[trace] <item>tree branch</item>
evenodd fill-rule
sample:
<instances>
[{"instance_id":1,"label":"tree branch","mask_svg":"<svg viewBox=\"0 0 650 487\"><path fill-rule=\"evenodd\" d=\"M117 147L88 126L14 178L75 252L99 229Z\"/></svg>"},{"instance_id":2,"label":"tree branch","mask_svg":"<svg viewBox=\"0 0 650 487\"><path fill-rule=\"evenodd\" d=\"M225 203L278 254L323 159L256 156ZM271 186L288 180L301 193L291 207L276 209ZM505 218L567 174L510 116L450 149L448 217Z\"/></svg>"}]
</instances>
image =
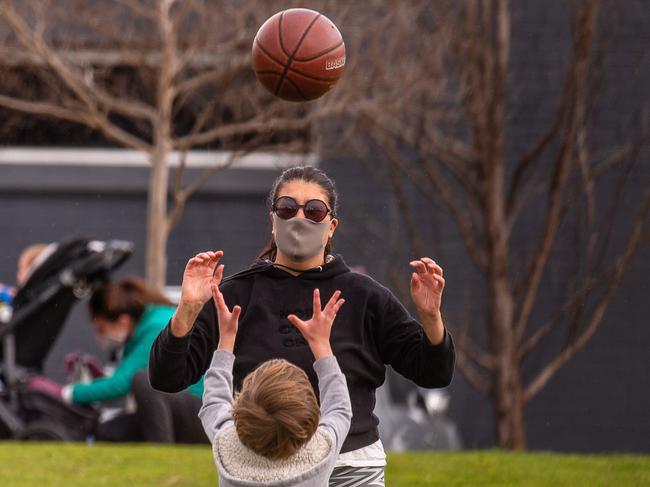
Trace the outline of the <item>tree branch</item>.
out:
<instances>
[{"instance_id":1,"label":"tree branch","mask_svg":"<svg viewBox=\"0 0 650 487\"><path fill-rule=\"evenodd\" d=\"M566 108L566 99L568 92L565 88L563 99L553 124L534 146L518 162L511 182L506 205L506 212L509 222L508 226L511 228L517 216L518 210L524 205L520 200L525 198L530 192L524 190L523 179L532 163L536 161L543 154L557 134L562 125Z\"/></svg>"},{"instance_id":2,"label":"tree branch","mask_svg":"<svg viewBox=\"0 0 650 487\"><path fill-rule=\"evenodd\" d=\"M95 84L90 76L86 76L80 72L76 73L63 59L56 50L50 47L42 38L42 32L30 30L23 18L11 7L7 7L1 14L14 31L22 45L36 54L48 66L57 74L59 78L86 106L89 112L97 118L103 118L98 113L98 103L103 105L108 109L125 115L151 120L156 115L152 108L136 100L121 99L113 96ZM108 123L107 119L104 123Z\"/></svg>"},{"instance_id":3,"label":"tree branch","mask_svg":"<svg viewBox=\"0 0 650 487\"><path fill-rule=\"evenodd\" d=\"M86 107L86 114L78 117L85 125L99 130L111 139L126 146L149 152L150 147L143 141L123 130L108 120L105 114L101 113L94 97L99 97L105 100L115 100L112 96L105 93L100 94L100 90L95 87L91 90L86 84L82 75L74 73L58 55L55 50L51 49L39 36L38 32L32 32L26 23L8 2L3 2L3 7L0 14L14 31L22 45L36 53L57 75L67 88L71 90ZM33 113L35 105L31 105L29 113ZM120 101L117 105L123 108L123 105ZM137 114L139 109L134 109Z\"/></svg>"},{"instance_id":4,"label":"tree branch","mask_svg":"<svg viewBox=\"0 0 650 487\"><path fill-rule=\"evenodd\" d=\"M423 185L423 179L408 168L408 164L403 162L399 164L399 168L427 199L431 200L433 196L440 199L442 203L452 214L470 256L477 267L481 272L485 272L487 259L485 254L477 243L480 239L472 219L462 207L458 199L454 197L451 189L453 185L448 182L442 174L432 168L428 156L432 153L427 150L427 138L408 133L403 127L397 126L385 118L373 108L366 105L357 111L357 115L362 114L371 125L383 131L375 137L380 144L386 133L414 148L417 152L418 162L416 166L423 171L426 178L432 186L434 191ZM470 184L470 179L459 181L464 190L470 193L474 190ZM463 149L466 154L470 149ZM449 141L450 146L456 143Z\"/></svg>"},{"instance_id":5,"label":"tree branch","mask_svg":"<svg viewBox=\"0 0 650 487\"><path fill-rule=\"evenodd\" d=\"M245 154L231 152L226 162L220 165L211 167L204 170L195 182L186 188L176 188L177 185L175 181L174 202L174 206L167 216L165 223L168 233L176 225L183 213L187 201L190 196L201 189L205 185L212 175L231 166L235 160ZM185 163L186 153L182 153L181 158L182 162L179 168L184 167Z\"/></svg>"},{"instance_id":6,"label":"tree branch","mask_svg":"<svg viewBox=\"0 0 650 487\"><path fill-rule=\"evenodd\" d=\"M549 190L549 205L541 241L524 281L526 290L519 314L515 322L515 335L517 340L521 339L529 319L537 294L545 266L555 241L561 218L563 206L562 197L571 167L575 163L570 150L580 126L584 124L585 94L585 86L589 65L590 53L596 26L597 14L597 0L592 0L587 3L582 12L578 30L575 41L574 60L571 66L570 73L573 96L565 136L557 159L556 166Z\"/></svg>"},{"instance_id":7,"label":"tree branch","mask_svg":"<svg viewBox=\"0 0 650 487\"><path fill-rule=\"evenodd\" d=\"M438 185L434 185L433 192L430 185L432 183L431 178L435 178L430 170L425 179L419 174L412 171L407 164L400 164L399 169L406 174L409 180L419 191L422 195L434 204L446 207L452 215L461 235L464 244L469 256L480 271L484 273L487 271L487 258L485 252L479 245L480 237L474 229L475 225L472 220L471 216L467 215L454 201L446 200L442 194L438 191ZM424 168L426 162L420 162L417 166L426 171ZM446 187L445 183L439 181L440 187Z\"/></svg>"},{"instance_id":8,"label":"tree branch","mask_svg":"<svg viewBox=\"0 0 650 487\"><path fill-rule=\"evenodd\" d=\"M523 361L532 350L537 346L539 342L561 323L561 319L564 315L572 313L572 310L585 305L589 294L594 288L597 283L604 277L612 274L612 269L609 269L605 272L601 273L598 277L594 276L587 279L582 285L578 291L574 292L560 308L556 310L552 317L550 318L531 335L518 349L518 361Z\"/></svg>"},{"instance_id":9,"label":"tree branch","mask_svg":"<svg viewBox=\"0 0 650 487\"><path fill-rule=\"evenodd\" d=\"M593 335L601 322L607 307L614 293L641 246L645 241L649 229L644 228L647 224L650 212L650 189L645 196L643 205L638 214L624 251L616 260L615 269L606 290L596 305L591 315L589 322L577 339L566 347L547 364L536 376L525 389L524 395L525 401L529 400L542 389L561 367L571 359L588 341Z\"/></svg>"},{"instance_id":10,"label":"tree branch","mask_svg":"<svg viewBox=\"0 0 650 487\"><path fill-rule=\"evenodd\" d=\"M222 85L223 79L231 76L231 72L240 72L250 64L250 59L248 55L245 56L239 56L234 60L229 58L228 65L228 69L224 69L224 66L220 66L213 69L207 70L186 79L180 82L174 87L175 97L181 97L186 94L195 92L201 89L205 86L211 84L218 86Z\"/></svg>"},{"instance_id":11,"label":"tree branch","mask_svg":"<svg viewBox=\"0 0 650 487\"><path fill-rule=\"evenodd\" d=\"M387 118L385 114L393 112L385 110L385 104L383 100L378 100L375 104L364 102L360 103L356 112L357 116L362 116L389 135L407 144L420 147L428 153L444 160L445 164L454 168L449 170L457 175L459 183L465 186L469 184L476 184L475 179L468 168L469 164L477 160L477 155L474 149L461 140L447 136L435 127L434 121L426 112L422 114L422 106L416 107L415 114L420 120L420 129L418 133L408 129L408 125L393 117ZM476 186L470 189L476 190Z\"/></svg>"},{"instance_id":12,"label":"tree branch","mask_svg":"<svg viewBox=\"0 0 650 487\"><path fill-rule=\"evenodd\" d=\"M490 383L471 363L468 359L467 355L461 350L457 350L457 366L467 381L480 393L485 397L489 397L490 393Z\"/></svg>"},{"instance_id":13,"label":"tree branch","mask_svg":"<svg viewBox=\"0 0 650 487\"><path fill-rule=\"evenodd\" d=\"M493 355L483 350L478 345L477 346L466 332L458 333L454 336L457 347L465 352L468 357L475 361L479 365L487 370L492 371L494 368L495 359Z\"/></svg>"},{"instance_id":14,"label":"tree branch","mask_svg":"<svg viewBox=\"0 0 650 487\"><path fill-rule=\"evenodd\" d=\"M596 164L592 172L592 178L596 179L601 176L607 171L618 164L622 161L635 155L643 147L650 143L650 132L646 131L634 140L628 140L620 147L611 152L609 156Z\"/></svg>"},{"instance_id":15,"label":"tree branch","mask_svg":"<svg viewBox=\"0 0 650 487\"><path fill-rule=\"evenodd\" d=\"M157 21L156 13L154 9L148 8L140 1L128 0L114 0L119 4L129 9L133 13L138 16L148 19L153 22Z\"/></svg>"},{"instance_id":16,"label":"tree branch","mask_svg":"<svg viewBox=\"0 0 650 487\"><path fill-rule=\"evenodd\" d=\"M338 104L334 105L327 105L313 110L304 117L300 119L294 118L276 118L266 119L263 117L257 117L248 121L219 126L206 131L177 138L172 141L175 147L186 147L206 144L218 139L229 137L236 135L270 132L275 131L292 131L304 129L311 123L319 119L325 118L329 116L347 113L355 109L348 104Z\"/></svg>"},{"instance_id":17,"label":"tree branch","mask_svg":"<svg viewBox=\"0 0 650 487\"><path fill-rule=\"evenodd\" d=\"M433 170L420 155L420 164L427 178L434 188L436 192L443 201L448 210L452 215L470 256L479 270L483 272L487 271L487 256L485 252L479 245L480 240L480 236L475 229L473 224L473 220L466 212L458 200L453 196L450 185L443 181L441 175Z\"/></svg>"},{"instance_id":18,"label":"tree branch","mask_svg":"<svg viewBox=\"0 0 650 487\"><path fill-rule=\"evenodd\" d=\"M0 95L0 105L10 109L26 113L56 118L82 124L89 125L90 121L82 114L83 112L66 108L48 103L44 102L38 102L23 100L16 98Z\"/></svg>"},{"instance_id":19,"label":"tree branch","mask_svg":"<svg viewBox=\"0 0 650 487\"><path fill-rule=\"evenodd\" d=\"M418 256L425 256L424 244L417 231L416 224L412 218L412 213L407 195L404 190L402 182L402 175L399 174L400 160L393 146L389 146L388 141L382 140L382 146L383 152L388 161L389 177L389 183L392 187L397 204L403 217L403 220L412 251Z\"/></svg>"},{"instance_id":20,"label":"tree branch","mask_svg":"<svg viewBox=\"0 0 650 487\"><path fill-rule=\"evenodd\" d=\"M9 2L3 2L3 8L0 13L16 35L19 41L24 47L37 53L40 58L45 61L50 68L57 73L66 86L90 109L96 109L95 105L92 101L91 97L87 90L80 81L79 77L72 74L66 65L53 49L49 48L42 38L40 38L37 31L32 31L24 20L15 10Z\"/></svg>"}]
</instances>

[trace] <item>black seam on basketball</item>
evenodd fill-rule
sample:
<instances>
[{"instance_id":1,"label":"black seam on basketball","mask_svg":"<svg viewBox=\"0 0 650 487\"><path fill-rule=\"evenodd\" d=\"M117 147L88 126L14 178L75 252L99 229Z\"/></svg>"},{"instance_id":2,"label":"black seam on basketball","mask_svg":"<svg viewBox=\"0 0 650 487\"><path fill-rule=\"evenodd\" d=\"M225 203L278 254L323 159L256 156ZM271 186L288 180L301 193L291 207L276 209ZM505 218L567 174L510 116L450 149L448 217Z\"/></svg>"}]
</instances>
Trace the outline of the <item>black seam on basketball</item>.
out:
<instances>
[{"instance_id":1,"label":"black seam on basketball","mask_svg":"<svg viewBox=\"0 0 650 487\"><path fill-rule=\"evenodd\" d=\"M297 84L290 78L286 78L285 80L289 82L296 90L301 97L306 101L308 101L308 99L302 92Z\"/></svg>"},{"instance_id":2,"label":"black seam on basketball","mask_svg":"<svg viewBox=\"0 0 650 487\"><path fill-rule=\"evenodd\" d=\"M259 75L268 75L273 74L281 77L282 73L277 71L266 70L264 71L256 71L256 74Z\"/></svg>"},{"instance_id":3,"label":"black seam on basketball","mask_svg":"<svg viewBox=\"0 0 650 487\"><path fill-rule=\"evenodd\" d=\"M312 20L308 26L303 33L301 37L298 42L294 51L291 55L288 60L281 78L276 86L275 93L273 93L277 96L288 71L295 55L298 51L302 43L310 30L321 15L319 12ZM281 29L279 29L280 33L279 35L281 40Z\"/></svg>"},{"instance_id":4,"label":"black seam on basketball","mask_svg":"<svg viewBox=\"0 0 650 487\"><path fill-rule=\"evenodd\" d=\"M308 62L318 58L319 57L329 53L333 51L339 47L344 43L342 39L339 43L332 47L320 52L319 53L307 58L302 58L294 57L294 60L300 62Z\"/></svg>"},{"instance_id":5,"label":"black seam on basketball","mask_svg":"<svg viewBox=\"0 0 650 487\"><path fill-rule=\"evenodd\" d=\"M294 67L289 67L288 70L296 73L306 78L318 81L330 82L337 81L339 78L323 78L308 74ZM256 39L256 44L259 48L261 52L267 56L270 59L275 62L280 66L285 67L285 64L283 63L274 56ZM281 75L283 73L277 73Z\"/></svg>"},{"instance_id":6,"label":"black seam on basketball","mask_svg":"<svg viewBox=\"0 0 650 487\"><path fill-rule=\"evenodd\" d=\"M278 36L279 42L281 49L287 57L290 57L291 55L285 47L283 43L282 34L282 24L283 16L286 11L282 11L280 15L278 25Z\"/></svg>"},{"instance_id":7,"label":"black seam on basketball","mask_svg":"<svg viewBox=\"0 0 650 487\"><path fill-rule=\"evenodd\" d=\"M256 44L259 48L261 52L267 56L270 59L278 64L283 68L284 68L285 64L270 53L259 41L260 40L256 40Z\"/></svg>"}]
</instances>

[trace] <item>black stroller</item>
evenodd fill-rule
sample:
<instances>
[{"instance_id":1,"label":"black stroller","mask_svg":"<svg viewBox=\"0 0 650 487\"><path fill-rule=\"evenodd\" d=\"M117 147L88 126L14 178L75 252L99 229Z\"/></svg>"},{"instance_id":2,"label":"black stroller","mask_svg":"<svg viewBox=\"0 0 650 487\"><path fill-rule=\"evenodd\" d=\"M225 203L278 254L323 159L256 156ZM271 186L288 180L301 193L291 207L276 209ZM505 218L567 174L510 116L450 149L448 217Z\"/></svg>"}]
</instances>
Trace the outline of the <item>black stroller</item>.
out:
<instances>
[{"instance_id":1,"label":"black stroller","mask_svg":"<svg viewBox=\"0 0 650 487\"><path fill-rule=\"evenodd\" d=\"M134 246L130 242L118 241L97 241L84 238L73 238L58 244L51 254L34 271L15 296L12 317L8 322L0 322L0 439L83 441L94 433L100 412L93 408L69 405L51 396L28 388L25 383L31 375L41 373L47 355L54 344L74 303L88 295L92 290L130 257Z\"/></svg>"}]
</instances>

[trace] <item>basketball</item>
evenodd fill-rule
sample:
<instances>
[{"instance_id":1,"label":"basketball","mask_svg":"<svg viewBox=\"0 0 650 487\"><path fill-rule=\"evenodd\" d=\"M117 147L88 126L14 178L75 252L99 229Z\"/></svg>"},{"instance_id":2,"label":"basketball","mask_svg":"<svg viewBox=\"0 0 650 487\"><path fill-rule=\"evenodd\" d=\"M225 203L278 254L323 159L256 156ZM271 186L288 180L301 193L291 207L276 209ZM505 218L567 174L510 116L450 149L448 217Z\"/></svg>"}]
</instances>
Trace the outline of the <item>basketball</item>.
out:
<instances>
[{"instance_id":1,"label":"basketball","mask_svg":"<svg viewBox=\"0 0 650 487\"><path fill-rule=\"evenodd\" d=\"M252 50L252 65L258 79L269 92L282 99L290 101L304 101L313 100L322 96L334 86L344 72L345 64L345 47L341 34L336 26L325 16L316 11L302 8L294 8L279 12L271 17L261 26L254 39Z\"/></svg>"}]
</instances>

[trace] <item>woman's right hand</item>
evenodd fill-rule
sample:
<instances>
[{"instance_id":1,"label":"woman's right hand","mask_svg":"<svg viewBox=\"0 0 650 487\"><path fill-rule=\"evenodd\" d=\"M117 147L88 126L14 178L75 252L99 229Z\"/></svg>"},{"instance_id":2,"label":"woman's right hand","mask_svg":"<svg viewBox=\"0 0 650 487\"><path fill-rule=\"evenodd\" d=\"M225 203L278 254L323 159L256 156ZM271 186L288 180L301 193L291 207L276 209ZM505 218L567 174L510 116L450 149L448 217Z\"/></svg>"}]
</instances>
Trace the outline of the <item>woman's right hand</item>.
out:
<instances>
[{"instance_id":1,"label":"woman's right hand","mask_svg":"<svg viewBox=\"0 0 650 487\"><path fill-rule=\"evenodd\" d=\"M223 255L222 251L199 253L188 261L183 276L180 301L171 322L171 333L177 337L183 337L189 333L201 309L212 296L211 286L210 284L213 279L218 283L222 280L224 265L217 265Z\"/></svg>"},{"instance_id":2,"label":"woman's right hand","mask_svg":"<svg viewBox=\"0 0 650 487\"><path fill-rule=\"evenodd\" d=\"M200 253L189 260L184 271L179 305L194 308L202 308L208 300L212 297L211 286L211 282L214 278L218 284L223 276L223 265L218 265L219 261L223 255L222 251L210 251Z\"/></svg>"}]
</instances>

